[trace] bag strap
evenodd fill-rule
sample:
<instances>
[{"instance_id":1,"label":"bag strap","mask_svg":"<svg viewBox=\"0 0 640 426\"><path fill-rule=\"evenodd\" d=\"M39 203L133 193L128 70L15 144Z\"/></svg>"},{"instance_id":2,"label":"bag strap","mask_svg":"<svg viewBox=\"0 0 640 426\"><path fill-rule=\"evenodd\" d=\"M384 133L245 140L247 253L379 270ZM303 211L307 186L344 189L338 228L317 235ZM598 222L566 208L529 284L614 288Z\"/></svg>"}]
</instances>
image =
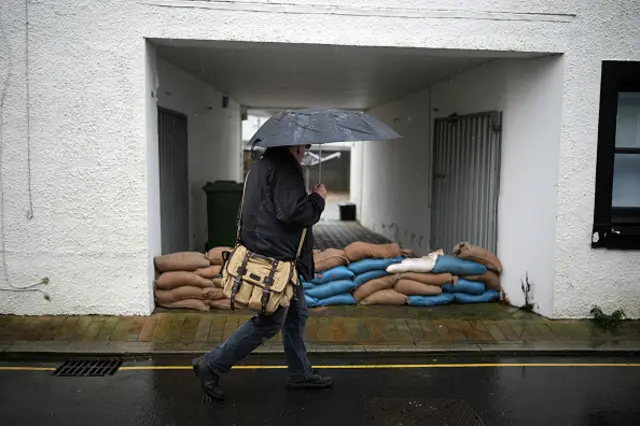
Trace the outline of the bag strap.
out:
<instances>
[{"instance_id":1,"label":"bag strap","mask_svg":"<svg viewBox=\"0 0 640 426\"><path fill-rule=\"evenodd\" d=\"M237 222L237 228L236 245L240 245L240 236L244 204L246 192L247 184L250 172L250 169L246 175L243 187L243 191L241 201L239 214ZM303 247L304 243L307 233L307 228L304 228L302 232L297 251L295 261L298 261L302 252Z\"/></svg>"}]
</instances>

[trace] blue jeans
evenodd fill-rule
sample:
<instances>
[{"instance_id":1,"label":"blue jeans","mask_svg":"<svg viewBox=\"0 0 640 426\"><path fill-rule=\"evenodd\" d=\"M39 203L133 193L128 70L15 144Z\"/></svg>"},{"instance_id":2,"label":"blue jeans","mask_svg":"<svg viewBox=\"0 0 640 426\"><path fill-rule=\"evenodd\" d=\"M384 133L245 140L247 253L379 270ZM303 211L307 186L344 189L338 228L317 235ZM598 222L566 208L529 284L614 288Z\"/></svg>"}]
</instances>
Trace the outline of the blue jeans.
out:
<instances>
[{"instance_id":1,"label":"blue jeans","mask_svg":"<svg viewBox=\"0 0 640 426\"><path fill-rule=\"evenodd\" d=\"M276 335L278 331L282 329L282 338L289 371L289 381L300 381L309 378L312 374L312 369L308 359L303 337L308 311L303 288L300 284L295 289L295 295L288 308L279 307L274 314L268 316L262 315L257 315L253 317L239 328L224 342L205 355L204 360L215 374L221 375L229 371L231 367L241 361L256 348Z\"/></svg>"}]
</instances>

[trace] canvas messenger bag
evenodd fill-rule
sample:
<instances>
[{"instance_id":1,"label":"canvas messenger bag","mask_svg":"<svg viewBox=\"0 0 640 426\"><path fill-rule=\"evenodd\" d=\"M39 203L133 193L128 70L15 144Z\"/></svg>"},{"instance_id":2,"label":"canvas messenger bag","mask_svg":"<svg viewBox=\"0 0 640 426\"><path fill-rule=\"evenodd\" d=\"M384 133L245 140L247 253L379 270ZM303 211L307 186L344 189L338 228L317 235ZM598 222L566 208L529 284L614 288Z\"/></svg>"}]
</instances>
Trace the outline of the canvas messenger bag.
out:
<instances>
[{"instance_id":1,"label":"canvas messenger bag","mask_svg":"<svg viewBox=\"0 0 640 426\"><path fill-rule=\"evenodd\" d=\"M288 307L294 294L294 286L301 285L295 265L300 256L306 235L308 229L303 229L296 255L295 261L281 261L252 252L240 243L240 233L246 189L249 174L246 175L238 220L236 244L231 252L223 252L222 282L224 296L230 300L230 306L233 311L238 306L250 309L264 315L271 315L280 307Z\"/></svg>"}]
</instances>

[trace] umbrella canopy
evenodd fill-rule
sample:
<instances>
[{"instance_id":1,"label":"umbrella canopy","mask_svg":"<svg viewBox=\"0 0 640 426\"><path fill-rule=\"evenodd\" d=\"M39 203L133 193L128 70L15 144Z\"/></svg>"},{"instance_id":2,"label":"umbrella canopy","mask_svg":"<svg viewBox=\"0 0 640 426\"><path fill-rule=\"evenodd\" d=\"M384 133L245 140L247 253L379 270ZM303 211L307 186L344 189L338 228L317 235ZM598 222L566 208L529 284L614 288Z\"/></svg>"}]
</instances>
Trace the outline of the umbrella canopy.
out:
<instances>
[{"instance_id":1,"label":"umbrella canopy","mask_svg":"<svg viewBox=\"0 0 640 426\"><path fill-rule=\"evenodd\" d=\"M319 107L293 111L283 111L273 116L263 124L249 142L258 146L269 147L320 144L335 142L362 141L379 141L395 139L403 137L388 126L370 115L361 112Z\"/></svg>"}]
</instances>

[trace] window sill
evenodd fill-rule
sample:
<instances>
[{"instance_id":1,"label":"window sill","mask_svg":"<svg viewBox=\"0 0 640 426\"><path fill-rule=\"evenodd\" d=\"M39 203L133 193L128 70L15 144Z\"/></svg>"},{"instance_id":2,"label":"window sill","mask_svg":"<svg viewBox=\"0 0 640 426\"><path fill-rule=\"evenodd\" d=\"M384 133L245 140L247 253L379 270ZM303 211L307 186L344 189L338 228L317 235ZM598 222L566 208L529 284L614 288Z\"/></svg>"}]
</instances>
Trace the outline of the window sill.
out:
<instances>
[{"instance_id":1,"label":"window sill","mask_svg":"<svg viewBox=\"0 0 640 426\"><path fill-rule=\"evenodd\" d=\"M600 226L596 225L593 229L591 248L601 248L621 250L640 250L640 227L636 226L630 227L621 227L608 225Z\"/></svg>"}]
</instances>

